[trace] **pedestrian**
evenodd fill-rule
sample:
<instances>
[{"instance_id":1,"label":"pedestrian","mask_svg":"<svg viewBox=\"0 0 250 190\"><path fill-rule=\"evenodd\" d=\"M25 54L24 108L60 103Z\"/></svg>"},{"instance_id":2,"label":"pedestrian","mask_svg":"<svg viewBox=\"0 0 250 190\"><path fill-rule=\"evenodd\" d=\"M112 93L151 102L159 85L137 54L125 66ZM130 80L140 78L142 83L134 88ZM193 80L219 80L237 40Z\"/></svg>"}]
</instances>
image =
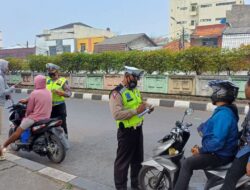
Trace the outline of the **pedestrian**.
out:
<instances>
[{"instance_id":1,"label":"pedestrian","mask_svg":"<svg viewBox=\"0 0 250 190\"><path fill-rule=\"evenodd\" d=\"M238 181L242 176L246 174L250 177L250 110L249 110L242 124L242 128L243 128L241 139L242 143L242 145L233 162L231 167L227 173L221 190L234 190L236 189L236 185ZM249 78L245 86L245 93L246 99L250 100L250 78Z\"/></svg>"},{"instance_id":2,"label":"pedestrian","mask_svg":"<svg viewBox=\"0 0 250 190\"><path fill-rule=\"evenodd\" d=\"M122 83L112 90L110 94L110 99L109 104L112 115L116 121L116 124L118 128L117 137L118 143L117 154L114 165L114 176L115 186L117 190L127 190L127 178L129 166L130 166L131 188L135 190L139 189L138 176L139 172L141 168L141 164L143 160L143 133L142 128L144 117L138 117L138 114L142 113L146 108L150 108L150 111L153 111L153 108L142 100L141 94L139 89L137 89L137 83L143 73L143 72L136 68L132 67L125 67L125 74Z\"/></svg>"},{"instance_id":3,"label":"pedestrian","mask_svg":"<svg viewBox=\"0 0 250 190\"><path fill-rule=\"evenodd\" d=\"M177 181L175 185L174 190L187 190L191 178L194 170L198 170L208 168L208 167L213 168L221 166L229 163L233 160L235 155L237 151L238 141L238 129L237 124L239 119L237 107L233 103L237 96L238 92L238 88L234 84L229 81L218 80L209 82L209 86L212 88L212 92L211 99L213 104L217 106L212 115L206 122L201 124L198 128L199 133L202 137L202 146L200 147L196 145L191 149L193 156L187 158L182 162L181 167Z\"/></svg>"},{"instance_id":4,"label":"pedestrian","mask_svg":"<svg viewBox=\"0 0 250 190\"><path fill-rule=\"evenodd\" d=\"M16 85L14 85L11 87L8 86L6 79L6 74L8 71L8 61L4 60L5 59L0 59L0 135L1 133L3 122L3 115L4 105L6 100L10 99L10 95L11 93L14 89Z\"/></svg>"},{"instance_id":5,"label":"pedestrian","mask_svg":"<svg viewBox=\"0 0 250 190\"><path fill-rule=\"evenodd\" d=\"M65 133L66 138L68 138L68 132L66 119L67 115L65 100L65 98L71 97L72 93L68 82L65 77L60 77L59 75L59 71L60 67L52 63L47 63L46 66L48 72L47 83L47 89L51 91L52 93L52 109L51 118L55 118L60 117L62 120L62 127Z\"/></svg>"}]
</instances>

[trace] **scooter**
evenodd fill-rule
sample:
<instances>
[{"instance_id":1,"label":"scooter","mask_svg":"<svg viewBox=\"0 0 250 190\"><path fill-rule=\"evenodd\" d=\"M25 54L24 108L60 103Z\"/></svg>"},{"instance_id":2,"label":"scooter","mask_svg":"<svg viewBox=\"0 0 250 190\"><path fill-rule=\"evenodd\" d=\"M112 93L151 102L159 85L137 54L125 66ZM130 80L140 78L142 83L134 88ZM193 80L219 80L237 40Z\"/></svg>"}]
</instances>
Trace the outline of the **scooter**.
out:
<instances>
[{"instance_id":1,"label":"scooter","mask_svg":"<svg viewBox=\"0 0 250 190\"><path fill-rule=\"evenodd\" d=\"M204 188L204 190L217 190L221 189L222 186L226 176L227 171L231 166L231 162L230 164L213 169L209 170L205 170L205 173L208 179ZM243 188L240 190L246 190L250 189L250 177L245 175L239 179L236 186L236 189Z\"/></svg>"},{"instance_id":2,"label":"scooter","mask_svg":"<svg viewBox=\"0 0 250 190\"><path fill-rule=\"evenodd\" d=\"M190 131L189 129L192 125L192 123L184 123L184 120L187 115L191 115L194 111L191 109L187 109L184 114L182 121L176 121L175 125L176 126L172 128L171 132L158 142L159 144L153 151L153 157L149 160L142 163L142 168L139 174L139 182L142 190L171 190L173 189L179 174L181 164L181 160L185 158L184 155L184 148L189 139L190 135ZM204 188L204 190L219 190L221 187L225 178L226 173L230 165L225 166L210 170L209 169L205 171L206 175L208 179ZM250 182L250 177L244 176L237 182L237 188L246 185Z\"/></svg>"},{"instance_id":3,"label":"scooter","mask_svg":"<svg viewBox=\"0 0 250 190\"><path fill-rule=\"evenodd\" d=\"M20 149L28 152L33 151L41 156L47 156L52 162L57 163L61 163L64 159L66 155L66 151L68 146L62 127L61 129L62 120L55 118L52 119L48 119L37 122L28 129L24 131L19 139L10 145L11 149L14 151L19 151ZM21 103L14 104L12 99L12 106L8 107L10 114L9 119L10 123L9 136L11 136L16 130L20 124L25 115L26 109L26 105Z\"/></svg>"}]
</instances>

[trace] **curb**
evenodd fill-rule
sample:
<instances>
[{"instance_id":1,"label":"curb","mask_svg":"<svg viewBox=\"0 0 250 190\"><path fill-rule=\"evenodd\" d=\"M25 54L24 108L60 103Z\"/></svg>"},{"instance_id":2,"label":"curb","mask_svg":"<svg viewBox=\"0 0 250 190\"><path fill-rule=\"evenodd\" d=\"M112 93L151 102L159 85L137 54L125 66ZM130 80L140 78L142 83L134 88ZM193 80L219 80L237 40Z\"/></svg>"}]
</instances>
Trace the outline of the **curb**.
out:
<instances>
[{"instance_id":1,"label":"curb","mask_svg":"<svg viewBox=\"0 0 250 190\"><path fill-rule=\"evenodd\" d=\"M213 103L202 102L194 101L196 102L189 101L175 100L165 99L161 99L147 98L146 101L151 104L155 106L165 107L172 108L170 107L181 108L192 108L193 110L202 111L208 111L212 112L217 107L212 104ZM87 93L72 92L72 94L71 98L87 100L105 101L108 102L109 100L109 95L102 95ZM246 115L249 109L249 106L247 105L238 104L237 106L238 108L239 114ZM22 93L29 94L33 91L30 89L17 89L16 88L15 93Z\"/></svg>"},{"instance_id":2,"label":"curb","mask_svg":"<svg viewBox=\"0 0 250 190\"><path fill-rule=\"evenodd\" d=\"M79 188L85 190L94 190L92 189L99 190L113 190L112 188L95 182L87 179L70 174L44 165L15 155L10 153L6 153L5 155L7 160L18 165L27 169L33 172L35 172L39 174L54 180L69 184L77 188Z\"/></svg>"}]
</instances>

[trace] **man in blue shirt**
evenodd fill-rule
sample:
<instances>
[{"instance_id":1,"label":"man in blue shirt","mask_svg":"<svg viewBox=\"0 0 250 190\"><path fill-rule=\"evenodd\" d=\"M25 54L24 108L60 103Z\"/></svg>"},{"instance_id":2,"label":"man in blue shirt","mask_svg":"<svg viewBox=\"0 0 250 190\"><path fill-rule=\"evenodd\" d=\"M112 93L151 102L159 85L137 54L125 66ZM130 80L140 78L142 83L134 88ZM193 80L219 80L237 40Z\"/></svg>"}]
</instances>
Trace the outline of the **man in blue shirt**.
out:
<instances>
[{"instance_id":1,"label":"man in blue shirt","mask_svg":"<svg viewBox=\"0 0 250 190\"><path fill-rule=\"evenodd\" d=\"M218 80L220 81L213 81L209 82L209 86L212 88L212 92L211 99L213 104L217 106L217 107L211 117L204 123L199 126L198 131L202 137L202 146L200 147L196 145L191 149L193 156L185 159L182 163L178 178L175 186L173 190L187 190L188 188L189 182L193 173L193 170L197 170L204 169L208 167L215 168L229 163L233 160L235 155L237 151L238 137L238 129L237 124L239 119L237 107L233 103L237 96L238 92L238 88L232 82L226 81Z\"/></svg>"},{"instance_id":2,"label":"man in blue shirt","mask_svg":"<svg viewBox=\"0 0 250 190\"><path fill-rule=\"evenodd\" d=\"M233 163L226 176L224 184L221 189L222 190L234 190L236 186L237 182L242 176L246 174L250 177L250 109L242 125L243 128L241 140L243 141L243 145L237 154L235 159ZM250 99L250 79L249 79L245 87L245 95L248 100Z\"/></svg>"}]
</instances>

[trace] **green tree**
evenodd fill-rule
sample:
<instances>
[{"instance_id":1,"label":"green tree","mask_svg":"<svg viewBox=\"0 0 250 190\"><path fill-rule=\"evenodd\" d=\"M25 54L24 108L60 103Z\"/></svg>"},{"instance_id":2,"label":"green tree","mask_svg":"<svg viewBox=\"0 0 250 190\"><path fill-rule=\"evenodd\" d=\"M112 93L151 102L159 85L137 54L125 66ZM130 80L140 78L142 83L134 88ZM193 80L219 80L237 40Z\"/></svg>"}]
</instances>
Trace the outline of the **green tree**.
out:
<instances>
[{"instance_id":1,"label":"green tree","mask_svg":"<svg viewBox=\"0 0 250 190\"><path fill-rule=\"evenodd\" d=\"M154 72L160 73L161 74L168 70L168 65L172 60L171 54L167 51L166 50L162 50L160 51L155 51L143 52L139 61L141 62L139 64L141 69L142 67L147 73L151 74Z\"/></svg>"},{"instance_id":2,"label":"green tree","mask_svg":"<svg viewBox=\"0 0 250 190\"><path fill-rule=\"evenodd\" d=\"M22 70L22 66L25 62L23 59L10 57L10 58L5 59L9 62L9 70L12 72L17 72Z\"/></svg>"},{"instance_id":3,"label":"green tree","mask_svg":"<svg viewBox=\"0 0 250 190\"><path fill-rule=\"evenodd\" d=\"M30 56L29 56L27 60L28 60L29 66L32 72L33 71L42 72L46 72L46 65L49 61L50 63L50 60L48 56L38 55L32 55Z\"/></svg>"},{"instance_id":4,"label":"green tree","mask_svg":"<svg viewBox=\"0 0 250 190\"><path fill-rule=\"evenodd\" d=\"M244 69L248 71L249 73L250 69L250 45L246 45L248 46L244 46L240 47L239 51L240 51L241 60L244 66Z\"/></svg>"},{"instance_id":5,"label":"green tree","mask_svg":"<svg viewBox=\"0 0 250 190\"><path fill-rule=\"evenodd\" d=\"M93 73L96 71L100 70L101 54L93 54L89 55L87 54L86 58L83 64L84 69L92 74Z\"/></svg>"},{"instance_id":6,"label":"green tree","mask_svg":"<svg viewBox=\"0 0 250 190\"><path fill-rule=\"evenodd\" d=\"M122 52L105 52L101 54L100 55L100 66L101 70L105 71L106 74L108 74L112 72L112 71L116 73L117 73L123 69L124 65L124 57Z\"/></svg>"},{"instance_id":7,"label":"green tree","mask_svg":"<svg viewBox=\"0 0 250 190\"><path fill-rule=\"evenodd\" d=\"M193 47L191 48L184 50L186 51L182 51L178 54L180 54L178 58L180 70L186 72L194 71L197 75L201 75L203 73L207 71L211 68L212 57L214 50L214 48L204 47Z\"/></svg>"},{"instance_id":8,"label":"green tree","mask_svg":"<svg viewBox=\"0 0 250 190\"><path fill-rule=\"evenodd\" d=\"M227 50L224 50L220 48L214 48L213 54L211 56L211 64L209 68L209 72L210 71L213 73L220 74L220 72L225 71L227 70L228 66L227 59L229 53L231 53Z\"/></svg>"}]
</instances>

